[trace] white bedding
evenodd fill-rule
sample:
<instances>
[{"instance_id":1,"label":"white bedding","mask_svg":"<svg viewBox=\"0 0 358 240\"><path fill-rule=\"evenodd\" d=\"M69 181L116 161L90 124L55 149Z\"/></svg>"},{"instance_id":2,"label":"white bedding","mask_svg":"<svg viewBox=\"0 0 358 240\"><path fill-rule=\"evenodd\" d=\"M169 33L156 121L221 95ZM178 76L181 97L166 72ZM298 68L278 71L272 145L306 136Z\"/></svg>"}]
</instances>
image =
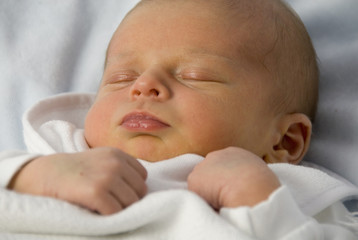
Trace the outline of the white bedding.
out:
<instances>
[{"instance_id":1,"label":"white bedding","mask_svg":"<svg viewBox=\"0 0 358 240\"><path fill-rule=\"evenodd\" d=\"M148 172L147 184L149 193L142 199L118 214L107 216L100 216L60 200L20 194L0 188L0 239L7 237L11 239L47 239L51 235L52 239L88 239L92 236L96 239L214 239L271 239L291 240L296 239L341 239L352 240L356 238L344 228L337 225L333 226L324 223L335 221L349 228L354 232L358 229L352 217L338 200L358 194L358 189L334 176L331 172L325 173L313 168L286 164L270 164L269 166L279 178L283 186L270 195L269 199L253 207L221 208L219 212L214 211L204 200L197 195L185 190L187 186L186 180L193 168L204 158L197 155L188 154L156 163L140 160ZM27 146L35 152L50 153L61 151L72 152L87 150L89 146L85 143L81 128L86 111L93 102L94 95L86 94L65 94L43 101L29 112L24 119ZM0 165L0 173L9 171L8 164ZM0 182L0 186L5 186L8 182ZM9 153L18 158L17 153ZM58 141L52 141L55 135ZM271 221L266 221L269 215Z\"/></svg>"},{"instance_id":2,"label":"white bedding","mask_svg":"<svg viewBox=\"0 0 358 240\"><path fill-rule=\"evenodd\" d=\"M112 33L126 12L135 4L138 0L86 0L55 0L51 1L35 0L0 0L0 114L1 118L0 131L0 149L23 149L21 118L23 112L41 98L61 92L76 91L95 91L101 78L106 47ZM305 160L316 162L339 173L358 185L358 100L358 0L288 0L303 19L312 37L321 62L321 96L311 149Z\"/></svg>"}]
</instances>

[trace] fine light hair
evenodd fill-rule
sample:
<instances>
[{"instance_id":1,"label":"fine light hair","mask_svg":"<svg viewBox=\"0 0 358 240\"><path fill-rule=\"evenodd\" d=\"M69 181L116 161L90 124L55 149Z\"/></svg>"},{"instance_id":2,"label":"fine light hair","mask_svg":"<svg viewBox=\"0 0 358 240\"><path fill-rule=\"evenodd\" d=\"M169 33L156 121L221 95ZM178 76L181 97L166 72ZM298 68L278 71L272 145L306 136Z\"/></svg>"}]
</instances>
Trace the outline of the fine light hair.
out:
<instances>
[{"instance_id":1,"label":"fine light hair","mask_svg":"<svg viewBox=\"0 0 358 240\"><path fill-rule=\"evenodd\" d=\"M275 21L277 37L277 41L267 59L268 65L276 75L275 79L278 79L279 85L282 89L282 100L281 109L291 112L300 112L305 114L310 117L311 121L314 121L317 109L318 97L319 72L317 58L311 39L303 23L295 12L287 5L279 1L275 1L274 9L277 13Z\"/></svg>"},{"instance_id":2,"label":"fine light hair","mask_svg":"<svg viewBox=\"0 0 358 240\"><path fill-rule=\"evenodd\" d=\"M244 53L260 62L267 70L271 74L276 90L271 102L273 110L278 113L304 113L314 122L318 99L318 85L319 73L316 54L311 40L302 21L296 13L286 4L280 0L142 0L127 15L129 15L138 8L147 4L174 3L181 3L187 1L198 4L204 7L208 6L212 7L213 11L218 11L222 14L213 14L214 17L221 16L229 19L238 22L238 28L242 29L241 25L246 24L251 36L247 41L249 44L245 45Z\"/></svg>"}]
</instances>

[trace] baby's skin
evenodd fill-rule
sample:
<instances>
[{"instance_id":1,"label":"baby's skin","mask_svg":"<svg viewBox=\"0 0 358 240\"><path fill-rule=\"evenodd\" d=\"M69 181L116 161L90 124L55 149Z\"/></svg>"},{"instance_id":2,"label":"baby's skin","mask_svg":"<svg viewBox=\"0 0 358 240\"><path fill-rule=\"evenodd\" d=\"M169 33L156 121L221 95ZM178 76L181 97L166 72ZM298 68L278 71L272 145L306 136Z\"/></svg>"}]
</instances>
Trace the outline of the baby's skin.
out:
<instances>
[{"instance_id":1,"label":"baby's skin","mask_svg":"<svg viewBox=\"0 0 358 240\"><path fill-rule=\"evenodd\" d=\"M8 187L16 191L29 194L53 197L67 201L103 215L114 214L143 198L146 194L147 189L146 182L147 173L144 167L134 158L116 148L103 147L82 152L67 154L57 154L41 157L28 163ZM215 151L207 155L205 159L196 166L188 178L188 188L206 200L214 209L218 210L223 207L253 206L267 199L270 194L280 186L278 179L262 159L248 151L235 147L231 147L221 150Z\"/></svg>"}]
</instances>

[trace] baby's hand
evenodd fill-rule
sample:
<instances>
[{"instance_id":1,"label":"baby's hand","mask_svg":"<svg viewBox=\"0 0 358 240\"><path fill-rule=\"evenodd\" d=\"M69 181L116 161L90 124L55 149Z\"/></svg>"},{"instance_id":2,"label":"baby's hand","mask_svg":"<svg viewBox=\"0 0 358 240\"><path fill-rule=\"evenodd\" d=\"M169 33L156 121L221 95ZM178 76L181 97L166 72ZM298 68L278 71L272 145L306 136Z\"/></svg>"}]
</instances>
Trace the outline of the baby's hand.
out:
<instances>
[{"instance_id":1,"label":"baby's hand","mask_svg":"<svg viewBox=\"0 0 358 240\"><path fill-rule=\"evenodd\" d=\"M188 178L188 186L189 190L194 191L209 203L213 208L218 209L226 207L253 206L267 199L272 192L279 188L280 184L278 179L275 174L271 171L263 160L252 153L242 149L234 147L230 147L225 149L209 153L203 161L196 166Z\"/></svg>"},{"instance_id":2,"label":"baby's hand","mask_svg":"<svg viewBox=\"0 0 358 240\"><path fill-rule=\"evenodd\" d=\"M57 154L41 157L32 161L25 166L15 177L9 187L16 191L30 194L47 196L61 199L73 203L104 215L112 214L117 212L137 201L143 197L146 193L147 187L145 182L147 175L145 168L134 158L117 149L111 148L98 148L79 153L67 154Z\"/></svg>"}]
</instances>

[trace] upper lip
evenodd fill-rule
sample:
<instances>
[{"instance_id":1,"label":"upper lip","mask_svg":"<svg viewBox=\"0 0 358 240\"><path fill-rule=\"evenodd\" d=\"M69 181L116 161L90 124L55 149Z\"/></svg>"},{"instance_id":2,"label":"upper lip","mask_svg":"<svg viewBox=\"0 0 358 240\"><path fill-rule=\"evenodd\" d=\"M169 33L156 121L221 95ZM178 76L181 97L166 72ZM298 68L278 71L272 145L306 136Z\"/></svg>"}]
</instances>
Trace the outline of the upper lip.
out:
<instances>
[{"instance_id":1,"label":"upper lip","mask_svg":"<svg viewBox=\"0 0 358 240\"><path fill-rule=\"evenodd\" d=\"M122 125L125 122L132 120L152 120L157 121L165 125L168 125L169 127L169 124L160 119L152 114L151 114L147 112L138 111L134 111L124 116L121 123Z\"/></svg>"}]
</instances>

